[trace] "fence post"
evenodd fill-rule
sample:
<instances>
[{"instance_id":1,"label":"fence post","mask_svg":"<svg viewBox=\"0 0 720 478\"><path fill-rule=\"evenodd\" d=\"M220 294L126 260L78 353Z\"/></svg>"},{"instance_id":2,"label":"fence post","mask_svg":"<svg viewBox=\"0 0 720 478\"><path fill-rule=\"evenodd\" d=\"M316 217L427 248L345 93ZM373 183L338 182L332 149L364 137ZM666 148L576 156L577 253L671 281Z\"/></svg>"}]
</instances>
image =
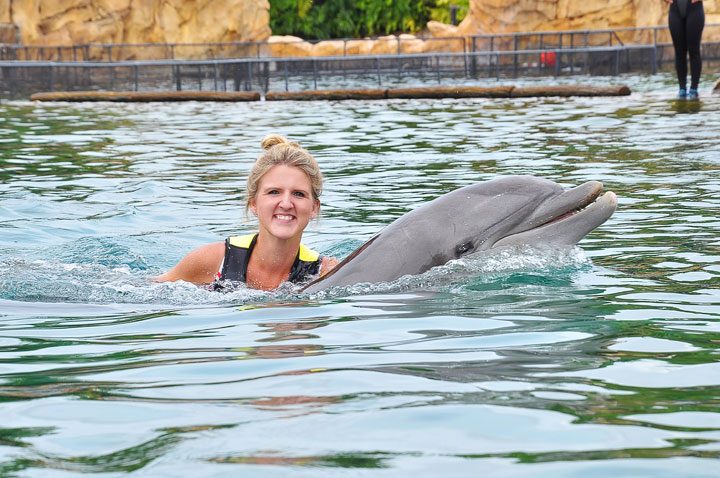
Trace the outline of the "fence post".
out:
<instances>
[{"instance_id":1,"label":"fence post","mask_svg":"<svg viewBox=\"0 0 720 478\"><path fill-rule=\"evenodd\" d=\"M284 72L285 90L286 92L289 91L288 71L288 63L286 59L284 62L283 60L284 66Z\"/></svg>"},{"instance_id":2,"label":"fence post","mask_svg":"<svg viewBox=\"0 0 720 478\"><path fill-rule=\"evenodd\" d=\"M379 61L379 57L376 56L375 58L376 72L377 70L378 85L381 85L381 78Z\"/></svg>"},{"instance_id":3,"label":"fence post","mask_svg":"<svg viewBox=\"0 0 720 478\"><path fill-rule=\"evenodd\" d=\"M253 63L247 62L248 68L248 77L246 83L246 91L250 91L252 90L253 76Z\"/></svg>"},{"instance_id":4,"label":"fence post","mask_svg":"<svg viewBox=\"0 0 720 478\"><path fill-rule=\"evenodd\" d=\"M476 53L476 37L474 36L472 37L471 38L472 42L471 47L472 56L471 57L471 75L473 78L477 78L477 57L475 53ZM491 46L492 44L492 39L491 41Z\"/></svg>"},{"instance_id":5,"label":"fence post","mask_svg":"<svg viewBox=\"0 0 720 478\"><path fill-rule=\"evenodd\" d=\"M463 45L463 50L464 72L464 77L467 78L469 77L468 71L467 44L467 37L462 37Z\"/></svg>"},{"instance_id":6,"label":"fence post","mask_svg":"<svg viewBox=\"0 0 720 478\"><path fill-rule=\"evenodd\" d=\"M51 64L50 66L49 83L49 91L54 91L54 65Z\"/></svg>"},{"instance_id":7,"label":"fence post","mask_svg":"<svg viewBox=\"0 0 720 478\"><path fill-rule=\"evenodd\" d=\"M652 48L651 55L651 71L653 75L657 73L658 68L657 67L657 44L654 44Z\"/></svg>"},{"instance_id":8,"label":"fence post","mask_svg":"<svg viewBox=\"0 0 720 478\"><path fill-rule=\"evenodd\" d=\"M620 52L620 50L619 49L615 49L615 59L614 72L614 76L618 76L619 72Z\"/></svg>"},{"instance_id":9,"label":"fence post","mask_svg":"<svg viewBox=\"0 0 720 478\"><path fill-rule=\"evenodd\" d=\"M313 58L312 63L313 69L313 73L314 89L317 90L317 62L315 58Z\"/></svg>"},{"instance_id":10,"label":"fence post","mask_svg":"<svg viewBox=\"0 0 720 478\"><path fill-rule=\"evenodd\" d=\"M214 87L214 91L219 91L218 88L218 67L217 60L213 62L213 71Z\"/></svg>"},{"instance_id":11,"label":"fence post","mask_svg":"<svg viewBox=\"0 0 720 478\"><path fill-rule=\"evenodd\" d=\"M134 91L138 91L139 90L138 85L138 65L136 64L133 65L134 86Z\"/></svg>"},{"instance_id":12,"label":"fence post","mask_svg":"<svg viewBox=\"0 0 720 478\"><path fill-rule=\"evenodd\" d=\"M264 77L264 81L263 94L266 94L269 90L270 74L269 61L265 61L261 64L263 65L262 70Z\"/></svg>"}]
</instances>

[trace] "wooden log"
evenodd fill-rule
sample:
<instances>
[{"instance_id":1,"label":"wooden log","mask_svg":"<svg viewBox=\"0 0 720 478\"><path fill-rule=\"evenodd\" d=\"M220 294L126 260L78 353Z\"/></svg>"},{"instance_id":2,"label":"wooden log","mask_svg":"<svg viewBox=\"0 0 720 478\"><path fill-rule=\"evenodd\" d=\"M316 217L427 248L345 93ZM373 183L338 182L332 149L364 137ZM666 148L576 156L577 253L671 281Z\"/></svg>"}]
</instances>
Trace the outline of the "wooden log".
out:
<instances>
[{"instance_id":1,"label":"wooden log","mask_svg":"<svg viewBox=\"0 0 720 478\"><path fill-rule=\"evenodd\" d=\"M92 91L78 91L76 92L45 92L32 94L30 99L34 101L55 101L78 102L104 101L117 102L165 102L188 101L217 101L236 102L257 101L261 98L259 92L229 92L177 91L155 92L114 92Z\"/></svg>"},{"instance_id":2,"label":"wooden log","mask_svg":"<svg viewBox=\"0 0 720 478\"><path fill-rule=\"evenodd\" d=\"M388 89L360 89L314 90L295 92L267 92L265 99L271 101L358 100L375 100L392 98L401 99L426 98L430 99L449 98L489 98L571 96L621 96L630 94L630 89L626 86L617 86L601 87L578 85L560 85L553 86L517 87L509 86L489 87L467 86L402 88ZM188 101L219 101L236 102L259 101L262 96L257 92L169 91L163 92L121 92L79 91L77 92L52 92L36 93L31 96L32 101L63 101L72 102L95 101L126 102L165 102Z\"/></svg>"},{"instance_id":3,"label":"wooden log","mask_svg":"<svg viewBox=\"0 0 720 478\"><path fill-rule=\"evenodd\" d=\"M268 101L287 101L291 100L298 101L331 100L374 100L387 98L387 89L342 89L340 90L311 90L295 92L268 92L264 98Z\"/></svg>"},{"instance_id":4,"label":"wooden log","mask_svg":"<svg viewBox=\"0 0 720 478\"><path fill-rule=\"evenodd\" d=\"M512 86L487 87L469 86L453 86L451 87L443 86L437 87L397 88L388 90L388 98L410 99L423 98L505 98L510 97Z\"/></svg>"},{"instance_id":5,"label":"wooden log","mask_svg":"<svg viewBox=\"0 0 720 478\"><path fill-rule=\"evenodd\" d=\"M713 88L713 94L720 94L720 78L715 84Z\"/></svg>"},{"instance_id":6,"label":"wooden log","mask_svg":"<svg viewBox=\"0 0 720 478\"><path fill-rule=\"evenodd\" d=\"M626 96L631 94L630 88L624 85L620 86L606 86L570 85L561 85L551 86L514 87L512 91L511 97L545 97L558 96L562 97L581 96Z\"/></svg>"}]
</instances>

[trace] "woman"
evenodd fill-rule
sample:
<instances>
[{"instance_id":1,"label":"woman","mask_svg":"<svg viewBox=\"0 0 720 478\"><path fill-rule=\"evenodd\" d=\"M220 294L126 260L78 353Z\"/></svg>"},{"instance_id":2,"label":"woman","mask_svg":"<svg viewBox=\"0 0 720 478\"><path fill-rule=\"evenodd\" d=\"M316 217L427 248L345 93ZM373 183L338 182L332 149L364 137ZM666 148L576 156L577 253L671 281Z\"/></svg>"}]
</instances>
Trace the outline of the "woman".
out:
<instances>
[{"instance_id":1,"label":"woman","mask_svg":"<svg viewBox=\"0 0 720 478\"><path fill-rule=\"evenodd\" d=\"M701 38L705 22L704 8L701 0L665 0L670 5L668 17L668 21L675 51L675 63L679 86L678 99L699 100L698 89L702 66L700 50ZM687 83L687 59L688 53L690 60L691 80L690 89L686 91Z\"/></svg>"},{"instance_id":2,"label":"woman","mask_svg":"<svg viewBox=\"0 0 720 478\"><path fill-rule=\"evenodd\" d=\"M247 196L246 207L258 218L259 229L256 234L228 238L225 242L218 242L199 247L188 254L171 270L155 279L160 282L181 280L198 284L215 284L216 288L222 288L222 281L242 281L252 288L271 291L287 280L294 283L304 282L317 275L324 275L338 263L334 258L320 256L301 243L302 234L310 220L319 214L323 178L316 161L309 152L280 135L268 135L262 141L262 147L265 151L255 163L247 180Z\"/></svg>"}]
</instances>

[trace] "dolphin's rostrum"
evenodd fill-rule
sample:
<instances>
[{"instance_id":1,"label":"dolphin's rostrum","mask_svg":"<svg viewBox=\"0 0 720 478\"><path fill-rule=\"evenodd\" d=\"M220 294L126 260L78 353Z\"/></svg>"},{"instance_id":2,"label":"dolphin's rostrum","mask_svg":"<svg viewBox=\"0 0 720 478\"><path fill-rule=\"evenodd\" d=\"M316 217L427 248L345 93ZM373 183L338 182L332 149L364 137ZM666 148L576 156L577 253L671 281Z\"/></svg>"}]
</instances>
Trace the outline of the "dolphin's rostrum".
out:
<instances>
[{"instance_id":1,"label":"dolphin's rostrum","mask_svg":"<svg viewBox=\"0 0 720 478\"><path fill-rule=\"evenodd\" d=\"M325 276L309 284L304 290L312 293L332 287L368 282L388 282L405 275L421 274L431 268L471 253L496 247L522 244L560 246L575 244L587 234L607 220L617 208L617 198L613 192L602 193L602 183L591 181L571 189L565 189L551 180L529 176L507 176L461 188L444 195L402 216L382 230L350 255Z\"/></svg>"}]
</instances>

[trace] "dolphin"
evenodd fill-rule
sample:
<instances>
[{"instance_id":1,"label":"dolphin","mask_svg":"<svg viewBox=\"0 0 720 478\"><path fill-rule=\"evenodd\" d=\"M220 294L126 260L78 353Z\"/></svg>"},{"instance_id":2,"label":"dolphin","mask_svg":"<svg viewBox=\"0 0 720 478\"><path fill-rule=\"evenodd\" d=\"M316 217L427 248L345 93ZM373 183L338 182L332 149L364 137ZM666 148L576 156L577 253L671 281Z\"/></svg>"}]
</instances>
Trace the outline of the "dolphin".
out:
<instances>
[{"instance_id":1,"label":"dolphin","mask_svg":"<svg viewBox=\"0 0 720 478\"><path fill-rule=\"evenodd\" d=\"M332 287L348 286L359 283L392 281L406 275L416 275L472 253L497 247L517 245L550 246L567 246L576 244L587 234L610 218L617 206L617 196L611 191L602 194L603 184L597 181L590 181L568 190L551 180L531 176L507 176L460 188L437 198L398 218L353 252L326 275L315 280L302 289L310 294Z\"/></svg>"}]
</instances>

